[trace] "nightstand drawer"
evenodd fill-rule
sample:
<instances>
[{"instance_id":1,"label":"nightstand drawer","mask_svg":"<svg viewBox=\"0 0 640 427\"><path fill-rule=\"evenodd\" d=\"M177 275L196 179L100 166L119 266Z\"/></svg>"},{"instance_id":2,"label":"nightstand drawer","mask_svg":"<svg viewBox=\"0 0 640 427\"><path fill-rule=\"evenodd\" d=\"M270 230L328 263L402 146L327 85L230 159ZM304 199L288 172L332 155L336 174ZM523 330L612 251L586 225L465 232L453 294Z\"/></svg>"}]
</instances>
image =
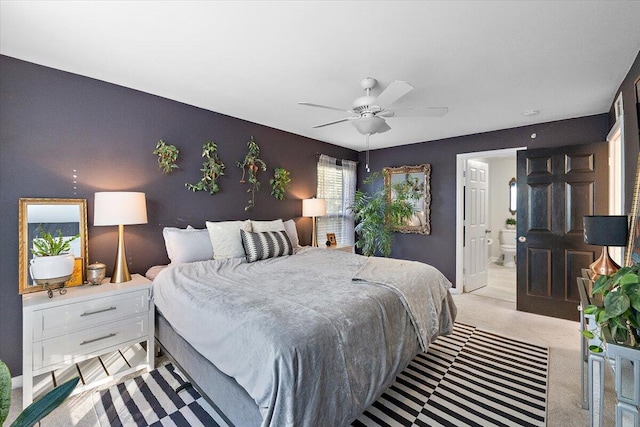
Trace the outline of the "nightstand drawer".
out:
<instances>
[{"instance_id":1,"label":"nightstand drawer","mask_svg":"<svg viewBox=\"0 0 640 427\"><path fill-rule=\"evenodd\" d=\"M59 306L34 312L33 340L35 341L69 333L78 330L83 330L104 323L139 314L149 312L149 292L145 290L115 295L110 297L96 298L92 300Z\"/></svg>"},{"instance_id":2,"label":"nightstand drawer","mask_svg":"<svg viewBox=\"0 0 640 427\"><path fill-rule=\"evenodd\" d=\"M110 347L116 347L127 342L145 338L148 334L148 315L144 314L138 316L106 324L84 329L79 331L41 341L33 344L33 369L37 370L47 366L62 363L68 364L75 363L78 355L86 356L91 355L96 356L102 354Z\"/></svg>"}]
</instances>

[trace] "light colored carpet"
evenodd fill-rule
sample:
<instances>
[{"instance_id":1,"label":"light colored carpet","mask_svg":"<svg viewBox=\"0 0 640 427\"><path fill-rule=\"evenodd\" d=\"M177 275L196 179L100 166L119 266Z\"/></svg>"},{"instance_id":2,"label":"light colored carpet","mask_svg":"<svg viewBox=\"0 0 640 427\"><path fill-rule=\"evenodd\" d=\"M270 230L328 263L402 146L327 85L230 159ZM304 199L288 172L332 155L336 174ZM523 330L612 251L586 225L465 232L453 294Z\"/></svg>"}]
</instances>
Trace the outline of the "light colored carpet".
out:
<instances>
[{"instance_id":1,"label":"light colored carpet","mask_svg":"<svg viewBox=\"0 0 640 427\"><path fill-rule=\"evenodd\" d=\"M548 396L548 426L581 427L589 425L588 411L581 408L580 359L580 339L578 323L564 320L515 311L513 303L492 298L487 298L472 294L453 295L459 311L457 321L476 326L481 329L518 340L530 342L550 348ZM97 419L91 403L90 391L70 398L67 402L47 417L42 423L43 427L54 426L97 426ZM615 424L614 411L615 394L612 388L612 375L606 375L604 426L611 426ZM15 418L21 407L21 389L15 389L12 396L12 408L7 425Z\"/></svg>"},{"instance_id":2,"label":"light colored carpet","mask_svg":"<svg viewBox=\"0 0 640 427\"><path fill-rule=\"evenodd\" d=\"M487 285L472 292L472 294L501 300L513 303L513 307L515 308L516 298L516 268L503 267L501 264L493 263L489 263L487 271Z\"/></svg>"}]
</instances>

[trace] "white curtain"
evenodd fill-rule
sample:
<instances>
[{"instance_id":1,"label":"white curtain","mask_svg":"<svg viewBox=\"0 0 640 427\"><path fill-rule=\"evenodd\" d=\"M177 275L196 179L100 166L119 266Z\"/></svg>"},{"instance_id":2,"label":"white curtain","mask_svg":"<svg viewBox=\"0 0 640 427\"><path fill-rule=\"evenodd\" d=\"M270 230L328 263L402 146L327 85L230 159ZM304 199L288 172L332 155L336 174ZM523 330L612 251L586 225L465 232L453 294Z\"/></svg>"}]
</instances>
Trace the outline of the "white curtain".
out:
<instances>
[{"instance_id":1,"label":"white curtain","mask_svg":"<svg viewBox=\"0 0 640 427\"><path fill-rule=\"evenodd\" d=\"M350 245L354 243L354 223L353 216L347 209L354 201L356 185L356 162L345 160L338 162L335 158L324 155L320 155L317 167L317 197L325 199L326 209L326 215L317 219L317 238L320 246L325 243L327 233L335 233L338 244Z\"/></svg>"}]
</instances>

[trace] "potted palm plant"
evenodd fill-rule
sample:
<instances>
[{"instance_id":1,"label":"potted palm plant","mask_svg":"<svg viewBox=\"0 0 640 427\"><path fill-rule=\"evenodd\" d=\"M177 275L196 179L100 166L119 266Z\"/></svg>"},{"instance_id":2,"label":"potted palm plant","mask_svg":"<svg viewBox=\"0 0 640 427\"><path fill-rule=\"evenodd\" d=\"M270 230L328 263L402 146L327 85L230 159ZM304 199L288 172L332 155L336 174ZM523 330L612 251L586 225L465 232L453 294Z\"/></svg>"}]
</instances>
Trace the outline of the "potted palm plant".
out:
<instances>
[{"instance_id":1,"label":"potted palm plant","mask_svg":"<svg viewBox=\"0 0 640 427\"><path fill-rule=\"evenodd\" d=\"M414 210L411 201L414 195L404 186L394 187L395 195L392 201L388 198L384 188L370 193L357 189L355 194L354 203L347 208L353 212L356 223L355 231L358 237L355 246L360 249L364 255L371 256L380 253L386 257L390 256L393 237L392 233L396 226L404 224L413 216ZM368 178L364 180L364 184L371 185L380 176L380 172L374 172Z\"/></svg>"},{"instance_id":2,"label":"potted palm plant","mask_svg":"<svg viewBox=\"0 0 640 427\"><path fill-rule=\"evenodd\" d=\"M57 230L57 236L54 237L51 233L47 232L39 224L38 231L38 235L33 240L33 247L31 251L34 256L30 261L29 269L31 276L36 283L50 285L64 283L69 279L73 272L75 261L75 256L70 253L71 246L71 242L79 238L79 235L68 237L63 237L60 229Z\"/></svg>"}]
</instances>

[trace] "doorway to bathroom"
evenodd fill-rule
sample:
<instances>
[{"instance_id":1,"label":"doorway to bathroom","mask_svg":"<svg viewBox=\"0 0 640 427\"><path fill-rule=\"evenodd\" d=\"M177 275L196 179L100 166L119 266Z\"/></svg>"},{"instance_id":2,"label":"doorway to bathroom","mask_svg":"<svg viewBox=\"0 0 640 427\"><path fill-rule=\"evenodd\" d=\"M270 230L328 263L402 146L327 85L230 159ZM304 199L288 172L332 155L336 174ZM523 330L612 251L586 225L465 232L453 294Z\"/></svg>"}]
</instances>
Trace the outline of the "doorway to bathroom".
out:
<instances>
[{"instance_id":1,"label":"doorway to bathroom","mask_svg":"<svg viewBox=\"0 0 640 427\"><path fill-rule=\"evenodd\" d=\"M517 184L516 179L516 152L524 148L515 148L482 152L458 154L458 185L457 234L456 277L463 277L463 288L457 290L463 292L472 292L477 295L513 302L515 308L517 290L515 257L516 253L516 237L514 221L516 212L515 199Z\"/></svg>"}]
</instances>

